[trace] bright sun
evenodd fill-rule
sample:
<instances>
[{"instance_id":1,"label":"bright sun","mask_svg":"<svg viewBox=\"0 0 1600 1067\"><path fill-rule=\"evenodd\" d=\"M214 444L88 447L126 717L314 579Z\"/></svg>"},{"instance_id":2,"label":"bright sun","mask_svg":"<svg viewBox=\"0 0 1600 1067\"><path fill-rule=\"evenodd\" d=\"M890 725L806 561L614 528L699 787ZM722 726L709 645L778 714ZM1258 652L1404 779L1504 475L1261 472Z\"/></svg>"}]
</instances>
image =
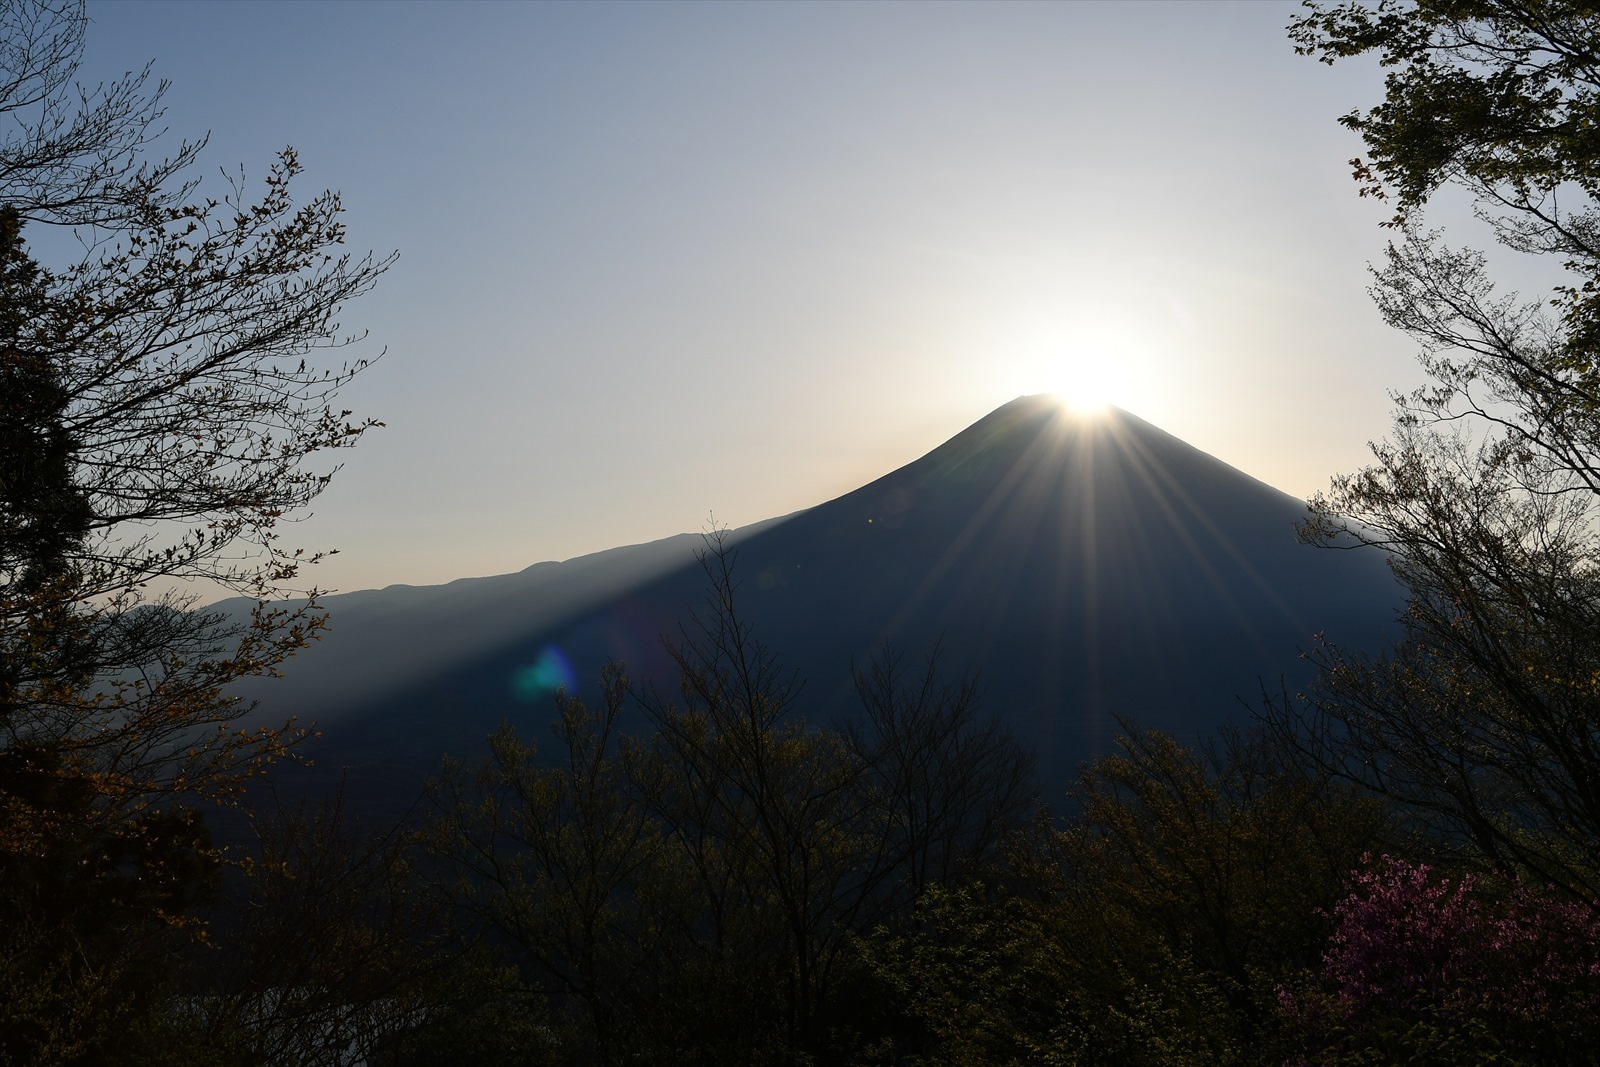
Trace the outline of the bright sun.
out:
<instances>
[{"instance_id":1,"label":"bright sun","mask_svg":"<svg viewBox=\"0 0 1600 1067\"><path fill-rule=\"evenodd\" d=\"M1126 385L1122 362L1113 351L1096 346L1075 346L1060 352L1045 369L1048 380L1044 383L1048 391L1061 399L1062 403L1072 410L1082 414L1100 413L1110 406L1123 402Z\"/></svg>"}]
</instances>

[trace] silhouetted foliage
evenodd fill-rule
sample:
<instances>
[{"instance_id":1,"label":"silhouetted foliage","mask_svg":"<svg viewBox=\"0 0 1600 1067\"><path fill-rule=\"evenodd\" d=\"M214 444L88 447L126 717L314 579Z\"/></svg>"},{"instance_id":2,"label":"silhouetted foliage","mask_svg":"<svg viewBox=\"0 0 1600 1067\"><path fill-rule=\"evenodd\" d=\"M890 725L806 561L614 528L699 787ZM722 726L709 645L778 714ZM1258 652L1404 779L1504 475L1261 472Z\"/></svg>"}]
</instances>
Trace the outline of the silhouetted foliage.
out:
<instances>
[{"instance_id":1,"label":"silhouetted foliage","mask_svg":"<svg viewBox=\"0 0 1600 1067\"><path fill-rule=\"evenodd\" d=\"M1299 718L1282 708L1276 719L1320 765L1405 804L1437 833L1470 844L1492 867L1523 871L1591 900L1600 895L1600 732L1600 362L1600 246L1595 243L1600 144L1588 130L1599 96L1600 19L1586 4L1427 3L1314 5L1290 27L1299 50L1328 62L1369 53L1388 68L1384 102L1342 120L1363 135L1369 158L1355 162L1363 193L1395 198L1400 237L1375 275L1374 296L1386 320L1418 340L1432 384L1402 398L1392 439L1374 447L1375 463L1315 500L1306 536L1329 545L1381 545L1410 593L1403 644L1392 657L1376 662L1322 650L1322 682ZM1497 294L1481 255L1449 249L1419 226L1428 199L1446 183L1470 193L1501 244L1517 252L1557 255L1573 279L1537 302Z\"/></svg>"},{"instance_id":2,"label":"silhouetted foliage","mask_svg":"<svg viewBox=\"0 0 1600 1067\"><path fill-rule=\"evenodd\" d=\"M738 613L732 549L715 534L703 559L709 579L708 609L668 645L681 677L676 700L652 691L631 692L620 667L607 670L598 711L563 695L556 730L557 760L545 760L507 725L491 741L493 761L474 775L449 765L438 787L442 812L431 833L434 846L461 869L460 901L504 937L550 997L561 1062L852 1062L866 1055L884 1013L861 993L876 982L859 960L858 938L879 924L905 920L911 901L937 879L959 880L993 859L1001 842L1033 812L1028 760L992 720L977 713L971 686L943 687L932 663L911 688L901 687L901 662L890 653L860 674L867 715L846 733L806 723L801 685L753 635ZM622 738L619 727L634 700L650 730L647 737Z\"/></svg>"},{"instance_id":3,"label":"silhouetted foliage","mask_svg":"<svg viewBox=\"0 0 1600 1067\"><path fill-rule=\"evenodd\" d=\"M1007 833L1026 821L1039 801L1034 791L1033 760L1000 720L983 713L976 678L950 683L938 672L943 648L936 645L919 668L907 664L904 654L889 646L853 672L862 714L845 728L852 750L865 767L878 805L891 830L885 847L896 872L897 907L912 901L932 884L957 882L980 873L972 867L979 858L998 855Z\"/></svg>"},{"instance_id":4,"label":"silhouetted foliage","mask_svg":"<svg viewBox=\"0 0 1600 1067\"><path fill-rule=\"evenodd\" d=\"M127 1035L164 1011L164 997L190 938L174 928L212 899L218 887L218 863L208 835L194 811L177 807L142 812L124 833L106 834L93 816L94 790L80 778L62 774L57 749L14 745L0 761L0 793L35 812L48 813L48 822L35 823L31 849L0 851L0 894L6 918L0 937L0 1063L35 1064L132 1061Z\"/></svg>"},{"instance_id":5,"label":"silhouetted foliage","mask_svg":"<svg viewBox=\"0 0 1600 1067\"><path fill-rule=\"evenodd\" d=\"M346 814L342 792L319 805L280 806L251 818L256 838L232 905L211 916L211 944L194 953L190 984L201 993L173 1012L172 1022L191 1034L198 1045L243 1062L336 1066L374 1062L380 1052L425 1024L424 991L450 961L444 903L416 873L413 839L398 826L368 834Z\"/></svg>"},{"instance_id":6,"label":"silhouetted foliage","mask_svg":"<svg viewBox=\"0 0 1600 1067\"><path fill-rule=\"evenodd\" d=\"M88 504L74 483L71 456L72 443L64 425L68 400L57 363L37 347L34 334L44 316L50 279L28 255L22 237L22 221L14 205L0 206L0 350L6 354L0 364L0 511L0 569L20 591L41 589L66 577L67 561L81 551L89 522ZM4 681L8 693L18 680Z\"/></svg>"},{"instance_id":7,"label":"silhouetted foliage","mask_svg":"<svg viewBox=\"0 0 1600 1067\"><path fill-rule=\"evenodd\" d=\"M1343 895L1347 873L1366 849L1385 839L1389 822L1381 807L1344 786L1305 773L1266 737L1231 736L1221 748L1202 753L1185 750L1163 734L1132 731L1122 739L1123 752L1088 763L1074 793L1080 811L1012 850L1010 872L979 885L934 888L917 908L921 925L909 933L881 933L871 944L877 972L920 1026L910 1062L965 1064L1015 1063L1234 1064L1280 1062L1291 1044L1278 1017L1278 986L1316 963L1328 926L1321 914Z\"/></svg>"},{"instance_id":8,"label":"silhouetted foliage","mask_svg":"<svg viewBox=\"0 0 1600 1067\"><path fill-rule=\"evenodd\" d=\"M287 611L269 602L298 590L299 567L315 559L279 543L275 524L311 502L331 475L310 465L317 452L352 445L370 425L329 405L362 364L318 365L317 351L347 344L336 319L342 303L367 291L391 261L344 254L340 198L326 192L297 207L290 188L301 168L292 149L282 151L257 196L239 175L220 199L197 198L198 183L184 176L203 142L178 143L164 160L154 157L165 89L144 71L87 91L74 83L88 22L82 3L14 0L0 13L0 377L0 900L9 928L0 959L0 987L14 992L0 1012L0 1058L36 1063L134 1059L139 1043L116 1035L140 1031L162 996L159 976L183 938L174 935L211 890L218 854L194 813L203 804L234 801L244 781L289 752L301 732L290 727L244 731L230 724L242 710L223 690L231 680L267 672L307 642L321 623L314 607ZM47 270L22 245L22 222L74 228L77 256ZM257 598L255 614L232 624L172 590L185 580Z\"/></svg>"},{"instance_id":9,"label":"silhouetted foliage","mask_svg":"<svg viewBox=\"0 0 1600 1067\"><path fill-rule=\"evenodd\" d=\"M1300 763L1394 804L1411 832L1407 850L1449 857L1458 873L1446 878L1395 859L1356 872L1350 895L1330 912L1337 924L1318 976L1284 988L1284 1007L1300 1036L1299 1063L1583 1062L1592 1057L1592 969L1600 949L1593 920L1600 880L1600 378L1599 143L1590 129L1599 94L1600 19L1588 4L1422 3L1315 4L1289 27L1300 51L1329 61L1372 53L1387 69L1385 101L1341 120L1363 136L1369 156L1353 161L1362 194L1394 199L1398 234L1372 290L1385 319L1418 340L1432 384L1401 398L1391 439L1374 446L1375 463L1314 500L1304 535L1323 544L1381 546L1410 594L1400 646L1376 661L1320 646L1318 683L1304 698L1271 703L1267 724ZM1557 255L1571 278L1538 302L1497 294L1482 255L1450 249L1420 224L1429 199L1447 183L1467 192L1501 244L1516 252Z\"/></svg>"},{"instance_id":10,"label":"silhouetted foliage","mask_svg":"<svg viewBox=\"0 0 1600 1067\"><path fill-rule=\"evenodd\" d=\"M325 405L361 364L323 371L305 359L315 350L341 344L333 318L342 302L367 290L388 263L337 252L343 237L338 196L329 192L296 209L288 187L300 168L291 150L271 169L261 201L249 203L239 182L224 201L183 202L191 188L161 184L194 155L182 145L173 160L146 166L141 158L159 113L160 87L147 93L140 75L80 101L70 87L86 21L79 6L20 3L6 6L0 110L12 123L0 149L0 180L11 200L0 229L5 456L0 535L0 639L9 677L2 717L6 742L57 746L64 767L92 782L108 815L183 795L219 796L284 748L284 735L217 729L236 711L220 688L239 675L263 672L304 643L315 623L307 616L262 609L241 634L224 632L216 615L191 611L172 593L144 604L151 583L199 578L265 597L291 583L305 557L277 543L274 524L316 496L329 476L303 466L317 451L351 445L369 423L353 424ZM93 224L96 238L78 261L55 273L39 270L20 248L18 204L26 216L54 223Z\"/></svg>"}]
</instances>

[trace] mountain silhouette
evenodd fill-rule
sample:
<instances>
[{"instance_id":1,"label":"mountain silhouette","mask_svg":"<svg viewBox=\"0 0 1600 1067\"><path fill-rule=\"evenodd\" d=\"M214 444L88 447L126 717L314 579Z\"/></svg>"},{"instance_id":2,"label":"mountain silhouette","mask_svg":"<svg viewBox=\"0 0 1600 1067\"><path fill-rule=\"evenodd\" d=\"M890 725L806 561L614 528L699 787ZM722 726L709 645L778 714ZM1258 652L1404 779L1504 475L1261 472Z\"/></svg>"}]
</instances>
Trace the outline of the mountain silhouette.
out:
<instances>
[{"instance_id":1,"label":"mountain silhouette","mask_svg":"<svg viewBox=\"0 0 1600 1067\"><path fill-rule=\"evenodd\" d=\"M1074 416L1049 397L1024 397L1003 406L925 456L853 492L808 510L733 532L739 609L759 639L808 680L803 704L812 722L830 721L852 705L851 667L887 645L915 658L942 644L947 674L977 673L985 704L1035 750L1048 791L1060 791L1080 761L1110 749L1121 716L1192 741L1242 717L1263 686L1299 685L1309 674L1299 655L1323 631L1343 645L1378 650L1391 642L1401 594L1379 553L1326 551L1299 543L1294 527L1305 505L1122 410ZM351 767L355 776L436 769L443 754L480 758L483 738L505 717L542 740L557 685L583 694L608 659L626 661L631 677L671 690L676 676L660 642L703 605L707 582L693 555L702 539L685 535L500 576L423 589L401 587L331 598L332 635L277 682L255 686L267 714L295 711L322 721L322 763Z\"/></svg>"}]
</instances>

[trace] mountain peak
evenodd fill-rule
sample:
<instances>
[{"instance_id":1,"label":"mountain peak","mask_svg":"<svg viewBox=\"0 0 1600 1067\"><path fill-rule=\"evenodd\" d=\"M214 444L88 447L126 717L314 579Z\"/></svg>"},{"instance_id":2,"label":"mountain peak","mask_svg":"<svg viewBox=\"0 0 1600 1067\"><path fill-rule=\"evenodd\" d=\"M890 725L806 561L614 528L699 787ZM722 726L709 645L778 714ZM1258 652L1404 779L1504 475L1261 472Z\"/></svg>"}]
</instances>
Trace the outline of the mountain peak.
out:
<instances>
[{"instance_id":1,"label":"mountain peak","mask_svg":"<svg viewBox=\"0 0 1600 1067\"><path fill-rule=\"evenodd\" d=\"M1051 788L1062 788L1079 760L1109 749L1120 715L1192 740L1239 715L1238 698L1298 676L1300 651L1324 630L1348 646L1374 648L1388 637L1398 595L1383 560L1374 554L1321 552L1297 542L1294 527L1305 506L1122 409L1075 414L1051 396L1033 395L1007 402L919 459L853 492L789 517L736 531L740 616L760 639L808 678L804 715L825 722L854 704L851 668L889 645L916 659L942 646L947 674L979 673L990 706L1035 750ZM677 671L659 641L704 606L704 575L690 555L698 541L688 536L465 585L432 599L410 591L366 612L334 603L335 632L318 658L348 686L365 686L376 699L344 712L350 725L343 752L390 755L412 733L410 760L426 761L476 743L503 717L546 716L551 685L583 688L608 660L625 661L633 678L670 687ZM393 687L396 663L411 665L403 702ZM431 663L418 649L439 650Z\"/></svg>"},{"instance_id":2,"label":"mountain peak","mask_svg":"<svg viewBox=\"0 0 1600 1067\"><path fill-rule=\"evenodd\" d=\"M1069 487L1082 504L1084 493L1143 485L1133 493L1186 496L1188 489L1204 488L1225 498L1266 494L1280 510L1286 506L1298 513L1302 503L1256 480L1122 408L1110 406L1092 413L1074 411L1053 394L1024 395L1002 405L919 459L858 492L865 492L883 484L925 484L949 491L958 485L989 486L1000 492L1023 491L1037 495L1052 485Z\"/></svg>"}]
</instances>

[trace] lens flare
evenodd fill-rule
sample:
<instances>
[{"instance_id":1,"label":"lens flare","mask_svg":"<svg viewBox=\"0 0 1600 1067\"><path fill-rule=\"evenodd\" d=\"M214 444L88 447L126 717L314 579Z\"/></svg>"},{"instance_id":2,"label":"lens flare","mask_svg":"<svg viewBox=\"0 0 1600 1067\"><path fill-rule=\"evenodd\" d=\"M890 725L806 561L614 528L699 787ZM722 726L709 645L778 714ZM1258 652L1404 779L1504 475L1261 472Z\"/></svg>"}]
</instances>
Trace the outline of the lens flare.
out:
<instances>
[{"instance_id":1,"label":"lens flare","mask_svg":"<svg viewBox=\"0 0 1600 1067\"><path fill-rule=\"evenodd\" d=\"M569 661L560 648L554 645L549 645L543 648L534 662L518 668L513 675L510 684L511 693L518 699L526 702L533 701L559 690L572 691L575 687L575 674Z\"/></svg>"}]
</instances>

